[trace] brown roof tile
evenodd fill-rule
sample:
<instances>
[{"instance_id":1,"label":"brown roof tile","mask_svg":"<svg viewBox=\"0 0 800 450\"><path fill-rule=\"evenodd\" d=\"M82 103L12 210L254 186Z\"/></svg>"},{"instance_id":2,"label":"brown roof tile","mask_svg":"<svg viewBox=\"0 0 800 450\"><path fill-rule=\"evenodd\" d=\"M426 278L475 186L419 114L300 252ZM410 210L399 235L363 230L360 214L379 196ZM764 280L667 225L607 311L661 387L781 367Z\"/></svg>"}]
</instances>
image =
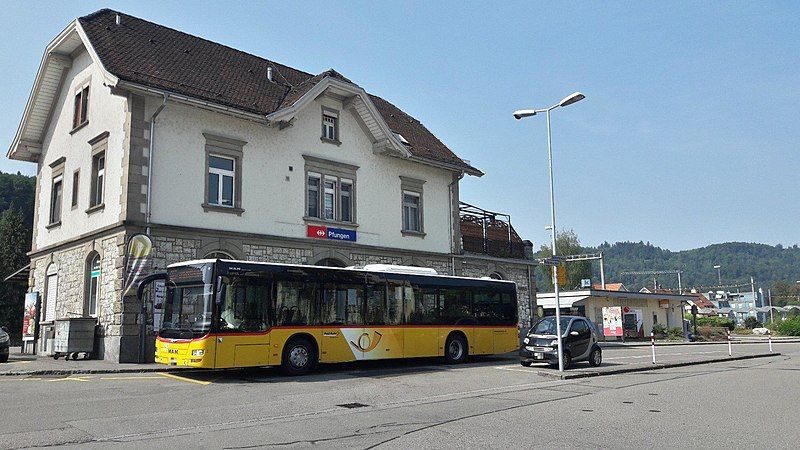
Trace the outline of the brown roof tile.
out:
<instances>
[{"instance_id":1,"label":"brown roof tile","mask_svg":"<svg viewBox=\"0 0 800 450\"><path fill-rule=\"evenodd\" d=\"M336 71L330 70L316 76L236 49L115 11L104 9L78 19L106 70L123 80L176 93L257 114L266 115L292 104L318 82L327 77L335 77L353 83ZM382 98L370 94L371 99L391 130L402 135L409 143L409 151L417 157L445 163L470 171L481 173L457 156L417 120ZM267 79L267 67L273 67L273 82ZM117 13L122 17L121 25L115 23Z\"/></svg>"}]
</instances>

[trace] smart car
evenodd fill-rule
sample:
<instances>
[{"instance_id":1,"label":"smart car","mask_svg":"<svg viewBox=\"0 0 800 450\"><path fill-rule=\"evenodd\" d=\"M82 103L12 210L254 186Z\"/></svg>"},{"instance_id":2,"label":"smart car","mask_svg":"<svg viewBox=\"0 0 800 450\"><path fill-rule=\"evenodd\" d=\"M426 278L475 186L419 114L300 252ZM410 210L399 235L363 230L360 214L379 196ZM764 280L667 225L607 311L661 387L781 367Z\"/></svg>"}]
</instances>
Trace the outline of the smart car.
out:
<instances>
[{"instance_id":1,"label":"smart car","mask_svg":"<svg viewBox=\"0 0 800 450\"><path fill-rule=\"evenodd\" d=\"M9 356L10 338L7 332L9 330L4 326L0 328L0 363L4 363L8 361Z\"/></svg>"},{"instance_id":2,"label":"smart car","mask_svg":"<svg viewBox=\"0 0 800 450\"><path fill-rule=\"evenodd\" d=\"M595 326L587 318L579 316L561 316L561 322L564 369L569 368L573 362L588 361L591 366L599 366L602 362L602 351L598 343L598 338ZM535 362L545 362L553 366L558 366L556 319L552 315L541 319L532 326L524 339L519 351L521 365L528 367Z\"/></svg>"}]
</instances>

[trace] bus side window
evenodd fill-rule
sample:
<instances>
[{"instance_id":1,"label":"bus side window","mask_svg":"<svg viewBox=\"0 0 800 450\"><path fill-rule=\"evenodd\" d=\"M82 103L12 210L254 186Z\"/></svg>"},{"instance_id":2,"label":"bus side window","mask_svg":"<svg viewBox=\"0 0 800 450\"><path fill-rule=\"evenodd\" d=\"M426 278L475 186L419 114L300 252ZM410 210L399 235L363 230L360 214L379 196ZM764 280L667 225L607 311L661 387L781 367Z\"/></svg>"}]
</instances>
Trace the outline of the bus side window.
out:
<instances>
[{"instance_id":1,"label":"bus side window","mask_svg":"<svg viewBox=\"0 0 800 450\"><path fill-rule=\"evenodd\" d=\"M387 323L393 325L399 325L404 323L408 323L407 316L409 313L408 306L405 307L405 315L404 312L404 291L405 289L403 283L398 281L388 281L387 286L387 310L388 316ZM413 297L413 290L411 294Z\"/></svg>"},{"instance_id":2,"label":"bus side window","mask_svg":"<svg viewBox=\"0 0 800 450\"><path fill-rule=\"evenodd\" d=\"M472 302L472 291L468 289L447 288L439 290L439 305L441 322L445 324L462 325L474 325L475 321L473 313Z\"/></svg>"},{"instance_id":3,"label":"bus side window","mask_svg":"<svg viewBox=\"0 0 800 450\"><path fill-rule=\"evenodd\" d=\"M310 284L300 282L282 281L275 282L276 302L276 318L275 322L278 326L283 325L307 325L311 303L313 296L313 289L310 289Z\"/></svg>"},{"instance_id":4,"label":"bus side window","mask_svg":"<svg viewBox=\"0 0 800 450\"><path fill-rule=\"evenodd\" d=\"M412 288L406 288L406 295L411 294L411 297L406 297L405 302L406 307L413 305L411 314L406 313L411 324L436 324L438 317L438 311L436 297L436 290L432 288L422 288L415 286Z\"/></svg>"},{"instance_id":5,"label":"bus side window","mask_svg":"<svg viewBox=\"0 0 800 450\"><path fill-rule=\"evenodd\" d=\"M388 311L386 307L386 291L385 284L381 282L367 284L367 294L365 323L368 325L385 325L388 321Z\"/></svg>"}]
</instances>

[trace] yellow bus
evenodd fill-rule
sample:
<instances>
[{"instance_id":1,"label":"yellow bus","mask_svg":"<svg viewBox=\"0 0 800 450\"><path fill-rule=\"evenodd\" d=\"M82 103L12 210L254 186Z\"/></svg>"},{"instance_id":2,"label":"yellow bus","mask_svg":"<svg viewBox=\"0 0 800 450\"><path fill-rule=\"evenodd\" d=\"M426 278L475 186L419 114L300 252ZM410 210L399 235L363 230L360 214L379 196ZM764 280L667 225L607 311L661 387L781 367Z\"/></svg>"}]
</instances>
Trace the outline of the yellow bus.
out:
<instances>
[{"instance_id":1,"label":"yellow bus","mask_svg":"<svg viewBox=\"0 0 800 450\"><path fill-rule=\"evenodd\" d=\"M207 368L278 366L287 374L298 375L311 371L317 364L393 358L442 357L449 363L462 363L470 355L501 354L518 349L516 284L508 281L442 276L431 269L399 266L369 265L362 268L343 268L222 260L201 260L169 265L166 273L148 277L138 289L140 297L145 285L157 279L165 279L166 289L161 324L156 342L155 361L162 364Z\"/></svg>"}]
</instances>

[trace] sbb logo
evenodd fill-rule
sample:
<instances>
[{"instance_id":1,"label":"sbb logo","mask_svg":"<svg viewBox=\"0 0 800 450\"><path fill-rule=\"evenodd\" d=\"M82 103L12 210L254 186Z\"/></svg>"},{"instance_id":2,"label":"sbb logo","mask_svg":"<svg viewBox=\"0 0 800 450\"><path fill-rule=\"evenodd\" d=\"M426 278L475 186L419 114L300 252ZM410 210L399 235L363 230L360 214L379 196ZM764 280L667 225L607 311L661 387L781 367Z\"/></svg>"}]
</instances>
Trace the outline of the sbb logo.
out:
<instances>
[{"instance_id":1,"label":"sbb logo","mask_svg":"<svg viewBox=\"0 0 800 450\"><path fill-rule=\"evenodd\" d=\"M327 239L327 227L323 226L307 225L307 237L319 239Z\"/></svg>"}]
</instances>

